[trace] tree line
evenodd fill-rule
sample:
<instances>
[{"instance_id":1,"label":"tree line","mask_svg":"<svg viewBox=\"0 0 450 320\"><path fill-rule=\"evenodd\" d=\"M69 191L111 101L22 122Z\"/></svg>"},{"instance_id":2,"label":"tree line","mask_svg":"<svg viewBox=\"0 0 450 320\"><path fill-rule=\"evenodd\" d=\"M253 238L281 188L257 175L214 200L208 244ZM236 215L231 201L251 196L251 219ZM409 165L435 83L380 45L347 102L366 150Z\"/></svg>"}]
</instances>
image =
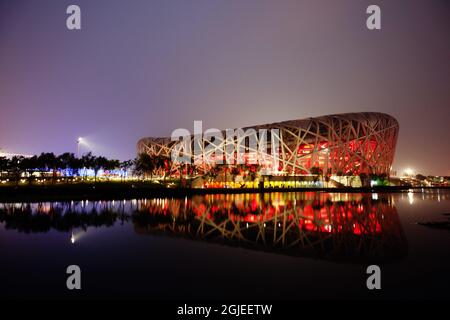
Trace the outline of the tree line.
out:
<instances>
[{"instance_id":1,"label":"tree line","mask_svg":"<svg viewBox=\"0 0 450 320\"><path fill-rule=\"evenodd\" d=\"M0 157L0 177L2 180L6 178L17 182L24 178L31 182L35 180L37 173L43 179L51 178L53 182L58 178L68 179L71 177L81 176L83 178L86 178L86 170L84 175L80 176L83 169L93 169L96 180L98 173L101 169L112 171L112 170L121 169L126 172L132 167L134 162L131 160L125 161L121 161L114 159L109 159L103 156L95 156L90 152L85 154L81 157L77 157L72 153L67 152L57 156L53 153L43 153L31 157L15 156L11 158ZM66 174L70 170L72 174Z\"/></svg>"},{"instance_id":2,"label":"tree line","mask_svg":"<svg viewBox=\"0 0 450 320\"><path fill-rule=\"evenodd\" d=\"M125 161L121 161L114 159L109 159L103 156L95 156L90 152L78 157L73 153L68 152L58 155L51 153L43 153L31 157L15 156L10 158L0 157L0 179L4 181L6 179L17 183L24 178L31 183L37 179L50 180L54 183L58 179L68 182L79 176L84 181L87 177L86 169L92 169L96 181L100 170L108 171L121 170L121 176L123 180L131 172L135 177L148 178L152 178L156 176L164 178L171 175L172 162L170 157L162 156L151 156L145 153L140 154L134 159Z\"/></svg>"}]
</instances>

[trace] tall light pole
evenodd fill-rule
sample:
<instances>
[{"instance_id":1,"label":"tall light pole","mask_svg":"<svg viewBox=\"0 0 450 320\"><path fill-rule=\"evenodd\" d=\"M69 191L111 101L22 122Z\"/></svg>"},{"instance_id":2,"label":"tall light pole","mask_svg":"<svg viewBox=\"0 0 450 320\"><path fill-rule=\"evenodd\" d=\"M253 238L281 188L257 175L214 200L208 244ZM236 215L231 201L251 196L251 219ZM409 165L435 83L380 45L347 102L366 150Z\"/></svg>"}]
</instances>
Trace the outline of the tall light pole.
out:
<instances>
[{"instance_id":1,"label":"tall light pole","mask_svg":"<svg viewBox=\"0 0 450 320\"><path fill-rule=\"evenodd\" d=\"M77 156L79 159L79 154L80 144L82 141L82 139L83 138L79 137L76 142L77 144Z\"/></svg>"}]
</instances>

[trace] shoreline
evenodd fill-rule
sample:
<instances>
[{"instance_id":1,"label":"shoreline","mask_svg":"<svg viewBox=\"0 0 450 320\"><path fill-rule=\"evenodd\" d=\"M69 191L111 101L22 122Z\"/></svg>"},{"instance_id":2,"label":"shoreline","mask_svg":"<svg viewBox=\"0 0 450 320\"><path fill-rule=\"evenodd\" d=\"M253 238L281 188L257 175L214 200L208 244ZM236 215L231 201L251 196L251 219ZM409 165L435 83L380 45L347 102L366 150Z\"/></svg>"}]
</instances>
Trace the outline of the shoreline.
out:
<instances>
[{"instance_id":1,"label":"shoreline","mask_svg":"<svg viewBox=\"0 0 450 320\"><path fill-rule=\"evenodd\" d=\"M67 184L38 186L34 185L20 186L0 186L0 203L17 202L43 202L80 200L124 200L150 198L177 198L196 195L217 194L269 193L284 192L322 192L345 193L370 193L403 192L410 190L417 190L450 189L450 187L418 187L396 186L352 188L263 188L265 189L253 188L232 189L222 188L217 189L213 188L206 189L188 188L173 188L163 187L141 182L111 183L99 182L101 183L89 183Z\"/></svg>"}]
</instances>

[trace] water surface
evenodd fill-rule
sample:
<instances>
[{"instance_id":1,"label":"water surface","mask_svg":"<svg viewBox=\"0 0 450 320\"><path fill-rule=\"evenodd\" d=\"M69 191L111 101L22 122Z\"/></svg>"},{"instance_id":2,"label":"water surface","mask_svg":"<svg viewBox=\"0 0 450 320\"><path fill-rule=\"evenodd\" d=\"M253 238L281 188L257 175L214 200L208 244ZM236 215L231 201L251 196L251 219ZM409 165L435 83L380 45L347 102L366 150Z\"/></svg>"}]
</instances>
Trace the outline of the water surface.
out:
<instances>
[{"instance_id":1,"label":"water surface","mask_svg":"<svg viewBox=\"0 0 450 320\"><path fill-rule=\"evenodd\" d=\"M423 192L365 194L357 193L332 193L318 192L218 195L206 195L174 199L139 199L128 201L82 201L43 203L0 203L0 296L19 298L73 297L80 298L101 297L170 299L205 298L214 299L255 298L297 299L308 298L449 298L450 271L450 231L442 224L422 225L417 223L448 221L450 209L450 190L423 190ZM72 264L80 265L82 272L82 291L70 292L65 288L66 267ZM382 290L375 292L366 289L366 267L371 264L380 265L382 272Z\"/></svg>"}]
</instances>

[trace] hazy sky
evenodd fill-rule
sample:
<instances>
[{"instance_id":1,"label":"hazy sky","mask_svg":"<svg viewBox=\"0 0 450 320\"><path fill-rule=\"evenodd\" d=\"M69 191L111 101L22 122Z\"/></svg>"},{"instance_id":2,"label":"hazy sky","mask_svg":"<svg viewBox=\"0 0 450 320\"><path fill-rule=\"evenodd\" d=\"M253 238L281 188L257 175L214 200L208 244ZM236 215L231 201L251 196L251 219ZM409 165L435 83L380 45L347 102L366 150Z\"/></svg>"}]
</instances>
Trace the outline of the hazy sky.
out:
<instances>
[{"instance_id":1,"label":"hazy sky","mask_svg":"<svg viewBox=\"0 0 450 320\"><path fill-rule=\"evenodd\" d=\"M76 137L85 137L94 152L125 159L134 157L137 139L146 136L170 136L173 129L181 127L193 130L193 120L203 120L205 127L229 128L337 113L367 111L387 112L399 120L400 130L394 169L409 167L426 174L450 174L450 0L343 1L299 0L116 0L38 0L0 0L0 148L9 151L27 153L76 151ZM66 27L66 7L77 3L82 9L82 31L69 31ZM369 31L366 27L366 7L377 3L382 9L382 31Z\"/></svg>"}]
</instances>

